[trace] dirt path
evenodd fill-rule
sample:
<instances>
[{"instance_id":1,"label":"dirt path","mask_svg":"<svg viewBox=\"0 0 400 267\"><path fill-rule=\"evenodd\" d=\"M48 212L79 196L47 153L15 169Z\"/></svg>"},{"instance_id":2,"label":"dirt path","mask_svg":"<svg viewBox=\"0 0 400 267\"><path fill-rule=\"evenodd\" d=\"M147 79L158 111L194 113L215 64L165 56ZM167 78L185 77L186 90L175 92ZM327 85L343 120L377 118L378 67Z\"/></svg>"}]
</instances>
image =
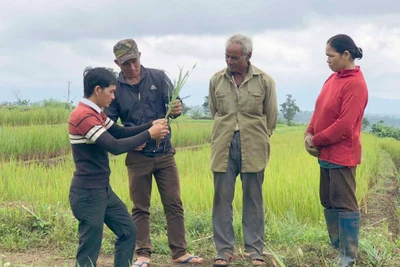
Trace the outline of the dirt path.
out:
<instances>
[{"instance_id":1,"label":"dirt path","mask_svg":"<svg viewBox=\"0 0 400 267\"><path fill-rule=\"evenodd\" d=\"M382 172L378 173L377 183L373 185L369 192L365 202L361 204L362 218L362 227L366 228L373 227L377 227L387 223L393 242L400 235L400 224L399 217L397 213L397 208L399 207L400 201L398 176L398 172L395 163L392 161L390 155L383 150L379 168Z\"/></svg>"},{"instance_id":2,"label":"dirt path","mask_svg":"<svg viewBox=\"0 0 400 267\"><path fill-rule=\"evenodd\" d=\"M0 267L7 266L14 267L19 266L50 267L73 267L75 262L74 263L74 259L68 259L55 255L54 256L54 252L48 251L42 251L35 253L28 252L26 253L21 253L1 252L0 250L0 263L3 263L3 266L0 265ZM162 255L153 255L151 267L158 267L183 266L181 265L172 263L169 257ZM97 263L97 267L113 267L113 256L101 255ZM250 266L249 262L243 257L238 256L231 262L230 266L237 267L246 267ZM206 259L204 263L199 265L184 265L187 266L191 266L208 267L212 266L212 259ZM276 262L272 258L268 257L266 259L269 266L278 266ZM11 266L6 264L11 263Z\"/></svg>"}]
</instances>

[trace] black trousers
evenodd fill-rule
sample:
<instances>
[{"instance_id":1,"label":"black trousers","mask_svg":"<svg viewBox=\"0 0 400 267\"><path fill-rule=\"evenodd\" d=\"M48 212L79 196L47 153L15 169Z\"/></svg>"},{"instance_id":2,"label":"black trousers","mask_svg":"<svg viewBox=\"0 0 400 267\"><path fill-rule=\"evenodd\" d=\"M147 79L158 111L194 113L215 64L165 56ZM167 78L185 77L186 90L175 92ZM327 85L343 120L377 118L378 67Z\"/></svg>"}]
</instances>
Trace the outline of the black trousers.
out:
<instances>
[{"instance_id":1,"label":"black trousers","mask_svg":"<svg viewBox=\"0 0 400 267\"><path fill-rule=\"evenodd\" d=\"M136 227L125 205L116 194L112 191L111 187L104 188L86 189L70 186L69 198L72 211L75 217L79 222L79 244L76 257L77 265L81 267L92 266L96 266L96 262L98 258L101 246L104 222L116 235L114 262L114 267L129 267L132 261L136 238Z\"/></svg>"}]
</instances>

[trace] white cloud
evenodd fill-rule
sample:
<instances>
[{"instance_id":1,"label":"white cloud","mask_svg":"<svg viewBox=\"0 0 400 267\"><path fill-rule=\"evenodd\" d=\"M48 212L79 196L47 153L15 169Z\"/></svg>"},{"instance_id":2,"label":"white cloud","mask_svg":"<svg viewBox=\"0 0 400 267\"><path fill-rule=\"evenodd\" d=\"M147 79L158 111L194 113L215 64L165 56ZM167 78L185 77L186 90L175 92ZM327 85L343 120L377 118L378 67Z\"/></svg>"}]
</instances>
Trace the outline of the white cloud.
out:
<instances>
[{"instance_id":1,"label":"white cloud","mask_svg":"<svg viewBox=\"0 0 400 267\"><path fill-rule=\"evenodd\" d=\"M165 69L173 79L178 75L178 65L188 69L197 61L197 66L182 93L191 96L187 101L190 105L201 104L208 91L208 81L212 74L225 67L224 56L225 41L232 33L241 32L253 35L254 47L252 62L274 78L281 94L318 92L330 72L326 64L325 43L328 38L339 33L347 33L364 49L364 58L359 62L369 85L370 95L400 99L400 37L400 5L396 0L387 5L382 2L377 6L371 1L364 1L361 9L353 9L358 18L348 10L343 13L328 1L307 1L308 5L293 4L291 10L296 8L296 16L288 16L281 8L291 1L273 1L266 5L266 1L253 1L254 5L232 1L228 9L224 9L227 2L215 2L215 9L208 8L206 1L186 5L179 1L180 5L170 8L177 2L157 1L121 1L117 4L111 1L85 1L41 1L37 6L28 1L15 1L5 0L0 15L0 41L2 45L0 52L0 81L2 85L0 102L14 100L11 90L18 89L25 98L36 100L52 97L61 99L66 96L67 81L71 81L72 96L82 96L82 71L87 66L101 66L117 68L113 62L112 46L121 38L134 38L138 43L142 56L142 64L147 67ZM254 20L245 17L252 12ZM359 1L352 1L351 6ZM137 8L133 13L132 6Z\"/></svg>"}]
</instances>

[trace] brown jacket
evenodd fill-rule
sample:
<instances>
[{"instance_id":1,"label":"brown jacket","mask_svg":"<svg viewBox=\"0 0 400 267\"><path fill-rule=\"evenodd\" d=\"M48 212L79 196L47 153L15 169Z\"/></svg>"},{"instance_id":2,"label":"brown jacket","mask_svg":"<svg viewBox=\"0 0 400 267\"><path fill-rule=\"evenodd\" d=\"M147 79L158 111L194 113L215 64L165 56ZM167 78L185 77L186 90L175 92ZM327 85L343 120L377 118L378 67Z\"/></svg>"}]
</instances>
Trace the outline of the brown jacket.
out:
<instances>
[{"instance_id":1,"label":"brown jacket","mask_svg":"<svg viewBox=\"0 0 400 267\"><path fill-rule=\"evenodd\" d=\"M239 88L239 97L238 97L233 79L229 72L226 68L214 74L210 80L209 93L209 99L210 111L214 121L211 143L211 170L214 172L227 172L229 150L231 142L237 122L239 124L241 136L242 158L242 172L258 172L264 169L269 159L269 138L276 126L278 110L275 85L273 79L268 75L253 65L250 64L248 73Z\"/></svg>"}]
</instances>

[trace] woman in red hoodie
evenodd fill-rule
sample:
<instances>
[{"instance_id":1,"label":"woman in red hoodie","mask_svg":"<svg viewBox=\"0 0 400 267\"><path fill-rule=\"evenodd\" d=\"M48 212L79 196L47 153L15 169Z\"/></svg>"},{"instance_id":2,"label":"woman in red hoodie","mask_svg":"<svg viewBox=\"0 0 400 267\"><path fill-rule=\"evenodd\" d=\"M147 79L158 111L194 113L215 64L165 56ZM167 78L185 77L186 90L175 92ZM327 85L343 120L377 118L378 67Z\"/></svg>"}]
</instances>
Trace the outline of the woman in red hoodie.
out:
<instances>
[{"instance_id":1,"label":"woman in red hoodie","mask_svg":"<svg viewBox=\"0 0 400 267\"><path fill-rule=\"evenodd\" d=\"M328 230L332 246L339 251L340 266L352 266L355 262L358 245L358 237L360 222L360 214L358 208L358 203L355 195L356 185L356 167L361 161L361 143L360 136L362 120L368 99L367 86L359 66L355 65L354 59L361 59L363 55L362 49L356 46L355 42L347 35L342 34L331 37L327 42L326 48L327 62L333 72L323 86L315 105L315 109L305 135L305 147L310 154L317 157L320 167L320 200L323 207Z\"/></svg>"}]
</instances>

